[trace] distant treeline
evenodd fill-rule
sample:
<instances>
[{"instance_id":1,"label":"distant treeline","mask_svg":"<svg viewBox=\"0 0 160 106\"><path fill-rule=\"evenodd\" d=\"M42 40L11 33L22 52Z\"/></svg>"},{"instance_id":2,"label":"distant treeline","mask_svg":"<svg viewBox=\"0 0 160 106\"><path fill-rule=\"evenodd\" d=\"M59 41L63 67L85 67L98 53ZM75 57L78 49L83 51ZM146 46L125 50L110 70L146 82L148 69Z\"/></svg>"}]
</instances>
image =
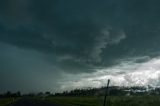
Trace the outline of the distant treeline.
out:
<instances>
[{"instance_id":1,"label":"distant treeline","mask_svg":"<svg viewBox=\"0 0 160 106\"><path fill-rule=\"evenodd\" d=\"M5 92L7 93L0 94L0 98L11 97L20 97L21 96L21 92L19 91L15 93L13 93L9 91Z\"/></svg>"},{"instance_id":2,"label":"distant treeline","mask_svg":"<svg viewBox=\"0 0 160 106\"><path fill-rule=\"evenodd\" d=\"M158 88L155 88L150 86L146 87L142 86L126 87L115 86L111 86L110 88L109 86L109 95L112 96L123 96L127 95L125 96L134 95L160 95L160 88L156 87ZM69 91L65 91L62 93L55 93L54 97L55 96L104 96L105 94L106 87L102 87L100 88L95 88L81 89L77 89Z\"/></svg>"},{"instance_id":3,"label":"distant treeline","mask_svg":"<svg viewBox=\"0 0 160 106\"><path fill-rule=\"evenodd\" d=\"M80 89L76 89L69 91L65 91L61 93L56 93L54 94L50 92L44 92L34 93L24 94L22 95L20 91L19 91L15 93L13 93L9 91L5 93L1 94L0 93L0 98L11 97L19 97L24 96L31 97L38 96L42 97L53 96L104 96L105 94L106 87L102 87L100 88L90 88ZM112 96L123 96L127 95L125 96L134 95L160 95L160 88L158 87L154 88L156 87L147 86L147 87L142 86L126 87L114 86L110 86L109 89L109 95Z\"/></svg>"},{"instance_id":4,"label":"distant treeline","mask_svg":"<svg viewBox=\"0 0 160 106\"><path fill-rule=\"evenodd\" d=\"M44 92L35 93L21 94L21 92L20 91L13 93L15 92L6 91L8 92L0 94L0 98L4 98L8 97L6 98L11 97L28 97L41 96L45 97L46 96L52 96L55 94L53 94L49 92L42 93Z\"/></svg>"}]
</instances>

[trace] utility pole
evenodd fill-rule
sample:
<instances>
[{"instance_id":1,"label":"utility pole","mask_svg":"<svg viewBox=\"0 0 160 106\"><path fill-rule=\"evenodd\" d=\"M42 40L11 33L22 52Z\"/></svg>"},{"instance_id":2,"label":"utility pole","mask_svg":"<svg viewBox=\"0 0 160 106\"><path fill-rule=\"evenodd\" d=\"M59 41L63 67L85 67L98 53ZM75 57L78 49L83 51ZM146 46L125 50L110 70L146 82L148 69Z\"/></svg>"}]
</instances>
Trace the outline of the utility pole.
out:
<instances>
[{"instance_id":1,"label":"utility pole","mask_svg":"<svg viewBox=\"0 0 160 106\"><path fill-rule=\"evenodd\" d=\"M106 99L109 94L109 87L110 79L108 79L107 86L105 93L104 103L103 106L106 106Z\"/></svg>"}]
</instances>

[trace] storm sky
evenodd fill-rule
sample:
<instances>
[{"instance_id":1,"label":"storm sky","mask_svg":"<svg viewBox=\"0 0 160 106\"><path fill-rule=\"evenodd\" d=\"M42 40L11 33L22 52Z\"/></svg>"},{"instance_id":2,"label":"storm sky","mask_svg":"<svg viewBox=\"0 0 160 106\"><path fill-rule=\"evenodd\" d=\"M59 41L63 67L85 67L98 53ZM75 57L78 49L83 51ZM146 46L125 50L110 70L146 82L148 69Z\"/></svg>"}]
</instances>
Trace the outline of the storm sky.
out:
<instances>
[{"instance_id":1,"label":"storm sky","mask_svg":"<svg viewBox=\"0 0 160 106\"><path fill-rule=\"evenodd\" d=\"M0 3L0 92L10 91L33 92L45 91L58 92L65 90L68 90L76 88L93 87L98 87L105 86L108 78L112 79L110 84L114 85L125 86L144 85L160 86L160 0L1 0Z\"/></svg>"}]
</instances>

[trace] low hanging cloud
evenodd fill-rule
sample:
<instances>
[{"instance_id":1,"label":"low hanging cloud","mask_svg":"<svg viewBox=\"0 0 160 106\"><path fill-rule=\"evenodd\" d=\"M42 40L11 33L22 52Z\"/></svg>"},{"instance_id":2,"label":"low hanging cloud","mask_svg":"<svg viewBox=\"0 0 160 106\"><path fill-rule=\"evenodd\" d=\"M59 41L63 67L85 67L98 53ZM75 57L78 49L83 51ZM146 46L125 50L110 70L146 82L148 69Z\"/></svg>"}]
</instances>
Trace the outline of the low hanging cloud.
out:
<instances>
[{"instance_id":1,"label":"low hanging cloud","mask_svg":"<svg viewBox=\"0 0 160 106\"><path fill-rule=\"evenodd\" d=\"M121 42L121 40L125 39L126 37L125 32L122 30L119 31L115 30L111 29L113 28L108 29L110 28L107 29L107 28L104 30L102 30L100 35L95 38L95 42L93 46L93 50L91 50L91 54L89 54L93 60L93 61L97 62L101 62L101 53L103 52L103 48L104 50L107 46L108 45L117 44Z\"/></svg>"},{"instance_id":2,"label":"low hanging cloud","mask_svg":"<svg viewBox=\"0 0 160 106\"><path fill-rule=\"evenodd\" d=\"M127 59L126 62L122 61L122 63L118 65L109 68L103 69L97 69L96 72L95 72L91 74L82 74L74 76L72 74L68 75L68 76L69 80L65 82L66 83L61 82L62 84L61 88L62 90L80 88L95 87L99 87L104 86L107 84L107 80L110 79L111 81L111 85L116 86L146 86L150 85L155 87L160 86L160 74L159 67L160 69L159 63L160 65L160 59L159 57L149 60L148 59L148 56L143 56L145 57L139 57L133 58L128 61ZM140 63L136 63L135 60L138 61L143 60L141 59L145 59L149 61L147 61ZM72 78L71 80L69 77L73 77Z\"/></svg>"}]
</instances>

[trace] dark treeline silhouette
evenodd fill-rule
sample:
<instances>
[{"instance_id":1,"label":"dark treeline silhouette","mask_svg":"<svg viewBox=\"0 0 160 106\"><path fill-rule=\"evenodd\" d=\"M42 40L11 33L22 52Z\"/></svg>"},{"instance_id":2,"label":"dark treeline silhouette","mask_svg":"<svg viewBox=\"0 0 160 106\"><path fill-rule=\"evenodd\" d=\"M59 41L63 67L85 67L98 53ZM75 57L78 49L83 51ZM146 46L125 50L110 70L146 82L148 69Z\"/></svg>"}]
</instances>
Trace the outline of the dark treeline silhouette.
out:
<instances>
[{"instance_id":1,"label":"dark treeline silhouette","mask_svg":"<svg viewBox=\"0 0 160 106\"><path fill-rule=\"evenodd\" d=\"M40 97L57 96L104 96L105 94L106 87L102 87L100 88L90 88L80 89L76 89L69 91L65 91L61 93L56 93L54 94L48 91L46 92L32 93L24 94L22 95L20 91L16 92L17 93L13 93L9 91L5 92L7 93L0 94L0 98L13 97L32 97L36 96ZM112 96L121 96L138 95L160 95L160 88L158 87L154 88L156 87L148 86L146 87L142 86L126 87L114 86L110 86L109 89L109 95Z\"/></svg>"},{"instance_id":2,"label":"dark treeline silhouette","mask_svg":"<svg viewBox=\"0 0 160 106\"><path fill-rule=\"evenodd\" d=\"M13 93L9 91L5 92L7 93L0 94L0 98L11 97L21 97L21 92L19 91L15 93Z\"/></svg>"},{"instance_id":3,"label":"dark treeline silhouette","mask_svg":"<svg viewBox=\"0 0 160 106\"><path fill-rule=\"evenodd\" d=\"M158 88L150 87L152 86L146 87L142 86L126 87L115 86L111 86L110 88L109 86L109 95L112 96L122 96L137 95L160 95L160 88L156 87ZM100 88L95 88L81 89L77 89L69 91L65 91L62 93L55 93L54 97L55 96L104 96L105 94L106 87L102 87Z\"/></svg>"},{"instance_id":4,"label":"dark treeline silhouette","mask_svg":"<svg viewBox=\"0 0 160 106\"><path fill-rule=\"evenodd\" d=\"M55 93L55 96L104 96L105 94L106 87L103 87L99 88L95 88L81 89L77 89L69 91L65 91L62 93ZM126 94L126 91L123 91L126 89L120 89L120 87L112 86L113 87L109 87L109 91L110 95L112 95L117 96Z\"/></svg>"},{"instance_id":5,"label":"dark treeline silhouette","mask_svg":"<svg viewBox=\"0 0 160 106\"><path fill-rule=\"evenodd\" d=\"M19 91L14 93L14 92L7 91L7 92L0 94L0 98L4 98L13 97L32 97L39 96L39 97L43 96L44 97L49 96L53 96L53 94L48 91L43 93L44 92L35 93L21 94L21 92Z\"/></svg>"}]
</instances>

